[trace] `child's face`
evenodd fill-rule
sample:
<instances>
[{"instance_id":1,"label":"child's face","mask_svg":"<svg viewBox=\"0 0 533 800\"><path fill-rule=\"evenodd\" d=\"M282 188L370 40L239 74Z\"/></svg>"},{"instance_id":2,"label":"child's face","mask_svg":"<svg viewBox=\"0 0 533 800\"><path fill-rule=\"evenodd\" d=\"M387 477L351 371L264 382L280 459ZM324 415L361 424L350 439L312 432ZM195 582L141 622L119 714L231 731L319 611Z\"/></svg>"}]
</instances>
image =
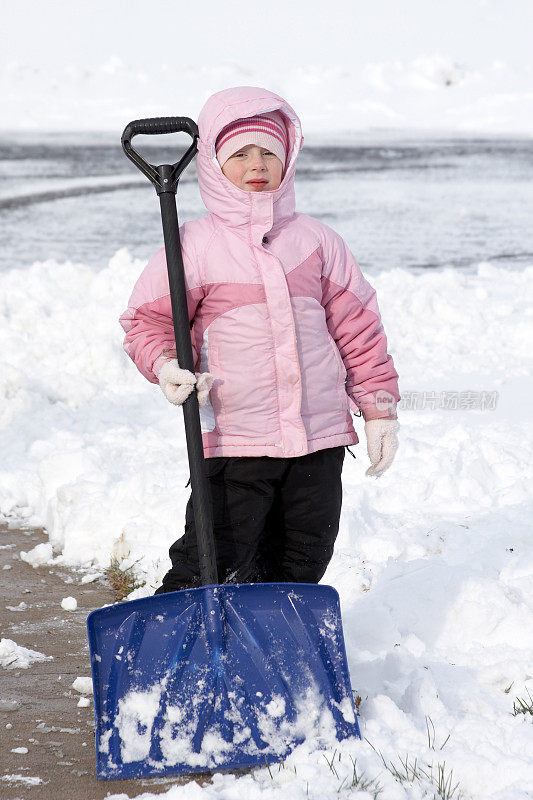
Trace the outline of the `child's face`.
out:
<instances>
[{"instance_id":1,"label":"child's face","mask_svg":"<svg viewBox=\"0 0 533 800\"><path fill-rule=\"evenodd\" d=\"M237 151L227 159L222 168L223 174L237 187L244 190L257 192L274 190L278 188L282 180L283 166L279 158L267 149L256 145L248 145Z\"/></svg>"}]
</instances>

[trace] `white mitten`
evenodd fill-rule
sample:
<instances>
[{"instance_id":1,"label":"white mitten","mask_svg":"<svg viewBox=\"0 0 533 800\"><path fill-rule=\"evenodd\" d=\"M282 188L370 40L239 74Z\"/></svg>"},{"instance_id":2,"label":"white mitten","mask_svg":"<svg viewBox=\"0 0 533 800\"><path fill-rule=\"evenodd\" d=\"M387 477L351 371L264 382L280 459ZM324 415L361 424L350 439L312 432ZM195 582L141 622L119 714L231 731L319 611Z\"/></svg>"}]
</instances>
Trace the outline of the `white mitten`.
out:
<instances>
[{"instance_id":1,"label":"white mitten","mask_svg":"<svg viewBox=\"0 0 533 800\"><path fill-rule=\"evenodd\" d=\"M177 359L172 359L163 363L157 376L160 386L168 401L176 405L181 405L186 399L192 391L197 380L194 374L187 370L180 368Z\"/></svg>"},{"instance_id":2,"label":"white mitten","mask_svg":"<svg viewBox=\"0 0 533 800\"><path fill-rule=\"evenodd\" d=\"M197 379L196 386L198 401L200 407L204 406L208 400L208 396L214 380L214 376L207 372L205 373L195 373L196 379Z\"/></svg>"},{"instance_id":3,"label":"white mitten","mask_svg":"<svg viewBox=\"0 0 533 800\"><path fill-rule=\"evenodd\" d=\"M368 476L380 477L392 463L399 444L397 434L400 427L397 419L374 419L365 421L365 432L367 439L367 450L372 466L368 468L365 474Z\"/></svg>"},{"instance_id":4,"label":"white mitten","mask_svg":"<svg viewBox=\"0 0 533 800\"><path fill-rule=\"evenodd\" d=\"M153 369L158 378L159 384L167 399L175 405L181 405L192 391L195 383L199 405L204 406L207 400L214 378L210 373L194 373L180 368L177 359L158 359L155 363Z\"/></svg>"}]
</instances>

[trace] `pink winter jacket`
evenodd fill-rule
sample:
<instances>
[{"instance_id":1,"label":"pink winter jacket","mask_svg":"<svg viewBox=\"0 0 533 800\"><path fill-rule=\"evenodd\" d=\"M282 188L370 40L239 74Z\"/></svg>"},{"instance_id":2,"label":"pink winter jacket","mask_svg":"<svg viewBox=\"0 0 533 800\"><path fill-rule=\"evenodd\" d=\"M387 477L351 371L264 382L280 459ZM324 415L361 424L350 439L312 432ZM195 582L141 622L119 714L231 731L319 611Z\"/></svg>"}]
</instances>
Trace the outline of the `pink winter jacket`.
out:
<instances>
[{"instance_id":1,"label":"pink winter jacket","mask_svg":"<svg viewBox=\"0 0 533 800\"><path fill-rule=\"evenodd\" d=\"M208 404L200 409L205 457L248 456L295 457L326 448L358 443L349 408L368 419L396 417L396 402L400 399L395 368L387 346L375 294L341 236L317 219L295 212L294 178L297 157L303 142L300 122L293 108L279 96L261 88L239 87L215 93L200 113L197 167L201 197L210 213L180 226L195 372L209 372L215 377ZM218 132L231 121L278 109L285 115L289 145L286 170L278 190L250 193L233 185L223 174L215 155L215 142ZM139 278L120 322L126 333L124 348L143 375L155 384L154 363L161 355L176 356L164 247L153 256Z\"/></svg>"}]
</instances>

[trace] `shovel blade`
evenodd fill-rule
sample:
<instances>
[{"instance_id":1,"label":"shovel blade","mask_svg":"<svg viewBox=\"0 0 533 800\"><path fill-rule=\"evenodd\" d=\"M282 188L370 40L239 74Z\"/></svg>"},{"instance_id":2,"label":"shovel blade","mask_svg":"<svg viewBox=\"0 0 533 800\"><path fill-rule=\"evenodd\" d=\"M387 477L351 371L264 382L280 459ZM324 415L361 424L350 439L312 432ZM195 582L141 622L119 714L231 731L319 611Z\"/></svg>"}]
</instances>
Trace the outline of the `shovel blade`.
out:
<instances>
[{"instance_id":1,"label":"shovel blade","mask_svg":"<svg viewBox=\"0 0 533 800\"><path fill-rule=\"evenodd\" d=\"M338 594L331 586L286 583L210 586L158 595L103 608L90 614L87 621L92 670L96 728L97 777L101 779L121 779L261 766L285 758L297 745L311 738L319 748L349 737L360 737L347 666Z\"/></svg>"}]
</instances>

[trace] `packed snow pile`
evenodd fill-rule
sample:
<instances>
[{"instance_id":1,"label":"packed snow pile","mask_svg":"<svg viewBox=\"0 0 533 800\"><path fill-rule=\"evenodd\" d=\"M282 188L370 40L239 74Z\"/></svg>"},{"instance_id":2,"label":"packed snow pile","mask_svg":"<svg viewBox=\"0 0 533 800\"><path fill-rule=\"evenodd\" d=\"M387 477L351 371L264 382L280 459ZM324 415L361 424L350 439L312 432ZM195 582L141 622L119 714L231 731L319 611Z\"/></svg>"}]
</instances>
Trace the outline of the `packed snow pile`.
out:
<instances>
[{"instance_id":1,"label":"packed snow pile","mask_svg":"<svg viewBox=\"0 0 533 800\"><path fill-rule=\"evenodd\" d=\"M0 641L0 666L6 669L28 669L33 663L52 660L53 656L47 656L37 651L22 647L12 640L3 637Z\"/></svg>"},{"instance_id":2,"label":"packed snow pile","mask_svg":"<svg viewBox=\"0 0 533 800\"><path fill-rule=\"evenodd\" d=\"M361 743L340 745L335 754L299 746L283 765L244 776L219 775L203 788L194 782L169 790L166 799L263 797L324 798L371 780L380 785L387 800L431 798L440 766L472 800L526 800L530 766L531 715L520 710L533 691L533 668L529 632L533 625L531 532L532 502L531 346L533 267L518 270L481 263L473 275L446 268L417 275L399 268L372 275L392 355L400 376L400 448L392 468L378 480L364 477L368 463L362 419L354 419L361 444L345 457L343 512L335 556L324 579L339 590L352 686L360 696ZM168 567L168 547L183 531L184 508L190 491L182 412L168 403L157 386L147 383L124 353L119 318L143 264L121 249L99 273L82 264L38 262L25 271L11 270L0 275L0 379L2 446L0 473L0 513L46 527L58 561L94 572L106 568L114 555L146 583L135 595L151 594ZM415 761L427 774L416 779L410 767ZM394 777L391 764L407 774L404 780Z\"/></svg>"}]
</instances>

